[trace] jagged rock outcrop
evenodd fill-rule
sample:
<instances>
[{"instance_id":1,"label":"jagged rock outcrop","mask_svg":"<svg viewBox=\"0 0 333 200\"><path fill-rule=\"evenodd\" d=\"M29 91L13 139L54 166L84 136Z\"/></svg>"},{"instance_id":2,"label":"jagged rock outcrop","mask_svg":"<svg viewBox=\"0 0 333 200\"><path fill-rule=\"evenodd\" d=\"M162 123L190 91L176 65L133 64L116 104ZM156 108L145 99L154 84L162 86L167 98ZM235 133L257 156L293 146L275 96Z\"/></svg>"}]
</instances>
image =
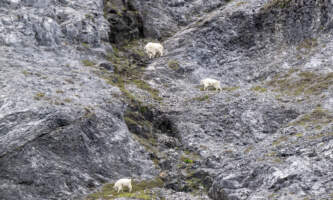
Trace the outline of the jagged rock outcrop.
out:
<instances>
[{"instance_id":1,"label":"jagged rock outcrop","mask_svg":"<svg viewBox=\"0 0 333 200\"><path fill-rule=\"evenodd\" d=\"M251 0L247 1L193 0L148 1L142 0L104 0L44 1L6 0L0 3L0 199L12 200L25 199L115 199L119 196L112 191L112 182L122 177L132 177L134 181L134 194L123 193L123 198L243 200L270 199L331 199L333 192L332 170L333 140L333 86L332 49L333 5L331 1L321 0ZM165 47L166 55L149 61L143 50L144 43L158 39ZM203 91L199 84L200 80L209 77L222 81L222 92Z\"/></svg>"},{"instance_id":2,"label":"jagged rock outcrop","mask_svg":"<svg viewBox=\"0 0 333 200\"><path fill-rule=\"evenodd\" d=\"M123 118L125 103L115 96L121 94L118 88L108 84L102 79L94 75L90 66L106 61L105 56L112 51L111 45L103 42L108 41L109 26L103 15L103 1L2 1L0 11L0 42L1 46L0 91L1 100L0 107L0 199L12 200L25 199L72 199L90 192L103 183L126 176L133 177L150 178L156 175L152 162L142 146L132 138Z\"/></svg>"}]
</instances>

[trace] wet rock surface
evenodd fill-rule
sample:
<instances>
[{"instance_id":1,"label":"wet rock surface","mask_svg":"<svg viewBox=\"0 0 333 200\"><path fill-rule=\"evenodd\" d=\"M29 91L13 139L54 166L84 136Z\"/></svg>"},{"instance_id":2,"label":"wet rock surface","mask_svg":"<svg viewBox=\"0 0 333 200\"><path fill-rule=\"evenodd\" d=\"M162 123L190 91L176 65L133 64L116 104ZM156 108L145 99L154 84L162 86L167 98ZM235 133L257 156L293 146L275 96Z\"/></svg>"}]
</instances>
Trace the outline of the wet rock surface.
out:
<instances>
[{"instance_id":1,"label":"wet rock surface","mask_svg":"<svg viewBox=\"0 0 333 200\"><path fill-rule=\"evenodd\" d=\"M8 0L0 2L0 46L0 199L28 199L177 199L249 200L266 199L331 199L333 194L333 127L333 86L332 49L333 6L331 1L267 0L234 1L202 0L145 1L141 0L123 1L114 0L82 1L17 1ZM118 197L108 185L123 177L132 177L135 181L133 194L125 193ZM142 49L147 41L162 41L166 51L166 55L149 61ZM203 91L199 84L200 80L209 77L221 81L222 91Z\"/></svg>"}]
</instances>

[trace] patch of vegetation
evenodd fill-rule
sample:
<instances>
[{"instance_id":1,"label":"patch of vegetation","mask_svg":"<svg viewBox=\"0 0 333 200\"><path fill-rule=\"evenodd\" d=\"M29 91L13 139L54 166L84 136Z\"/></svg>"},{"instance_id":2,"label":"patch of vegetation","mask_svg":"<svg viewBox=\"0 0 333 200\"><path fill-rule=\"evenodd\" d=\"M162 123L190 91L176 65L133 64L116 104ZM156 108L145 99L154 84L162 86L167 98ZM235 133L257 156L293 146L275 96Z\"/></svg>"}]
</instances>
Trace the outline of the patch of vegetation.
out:
<instances>
[{"instance_id":1,"label":"patch of vegetation","mask_svg":"<svg viewBox=\"0 0 333 200\"><path fill-rule=\"evenodd\" d=\"M169 60L168 65L168 67L175 71L177 71L180 67L179 62L176 60Z\"/></svg>"},{"instance_id":2,"label":"patch of vegetation","mask_svg":"<svg viewBox=\"0 0 333 200\"><path fill-rule=\"evenodd\" d=\"M333 123L333 116L330 112L319 107L315 109L314 109L311 113L303 115L303 116L291 123L289 124L292 126L300 126L311 125L315 125L317 126L321 124L326 124ZM321 129L321 126L320 127Z\"/></svg>"},{"instance_id":3,"label":"patch of vegetation","mask_svg":"<svg viewBox=\"0 0 333 200\"><path fill-rule=\"evenodd\" d=\"M74 84L73 80L69 79L64 79L67 83L72 84Z\"/></svg>"},{"instance_id":4,"label":"patch of vegetation","mask_svg":"<svg viewBox=\"0 0 333 200\"><path fill-rule=\"evenodd\" d=\"M247 154L251 152L253 148L253 146L249 146L248 148L244 150L244 153Z\"/></svg>"},{"instance_id":5,"label":"patch of vegetation","mask_svg":"<svg viewBox=\"0 0 333 200\"><path fill-rule=\"evenodd\" d=\"M333 136L333 132L322 132L320 133L309 136L308 135L308 139L313 140L319 139L325 137L329 137Z\"/></svg>"},{"instance_id":6,"label":"patch of vegetation","mask_svg":"<svg viewBox=\"0 0 333 200\"><path fill-rule=\"evenodd\" d=\"M276 157L277 153L273 151L271 152L270 152L266 154L265 153L265 157Z\"/></svg>"},{"instance_id":7,"label":"patch of vegetation","mask_svg":"<svg viewBox=\"0 0 333 200\"><path fill-rule=\"evenodd\" d=\"M288 140L288 137L286 136L281 136L281 137L277 139L274 141L273 141L272 145L275 146L276 146L283 142Z\"/></svg>"},{"instance_id":8,"label":"patch of vegetation","mask_svg":"<svg viewBox=\"0 0 333 200\"><path fill-rule=\"evenodd\" d=\"M131 102L133 101L137 101L133 95L126 89L126 85L133 84L137 87L148 92L154 100L158 102L162 101L162 97L159 96L159 91L151 87L147 82L143 80L144 62L145 59L142 45L143 41L138 40L129 42L122 46L114 47L113 52L107 56L107 60L111 62L115 68L113 73L109 72L106 70L101 69L95 72L96 73L103 78L110 84L119 88L122 92L124 97Z\"/></svg>"},{"instance_id":9,"label":"patch of vegetation","mask_svg":"<svg viewBox=\"0 0 333 200\"><path fill-rule=\"evenodd\" d=\"M272 0L270 1L269 1L264 5L262 9L267 11L268 10L275 9L273 8L278 8L282 9L286 8L290 6L291 0Z\"/></svg>"},{"instance_id":10,"label":"patch of vegetation","mask_svg":"<svg viewBox=\"0 0 333 200\"><path fill-rule=\"evenodd\" d=\"M68 103L72 102L72 99L68 98L66 98L65 97L64 102Z\"/></svg>"},{"instance_id":11,"label":"patch of vegetation","mask_svg":"<svg viewBox=\"0 0 333 200\"><path fill-rule=\"evenodd\" d=\"M62 90L56 90L56 93L59 94L64 94L64 91Z\"/></svg>"},{"instance_id":12,"label":"patch of vegetation","mask_svg":"<svg viewBox=\"0 0 333 200\"><path fill-rule=\"evenodd\" d=\"M304 136L303 135L302 133L299 133L295 134L295 138L296 137L300 138Z\"/></svg>"},{"instance_id":13,"label":"patch of vegetation","mask_svg":"<svg viewBox=\"0 0 333 200\"><path fill-rule=\"evenodd\" d=\"M275 200L276 199L278 195L275 193L273 193L269 195L268 198L270 200Z\"/></svg>"},{"instance_id":14,"label":"patch of vegetation","mask_svg":"<svg viewBox=\"0 0 333 200\"><path fill-rule=\"evenodd\" d=\"M241 87L237 86L232 86L234 87L226 87L222 88L223 91L232 92L239 89Z\"/></svg>"},{"instance_id":15,"label":"patch of vegetation","mask_svg":"<svg viewBox=\"0 0 333 200\"><path fill-rule=\"evenodd\" d=\"M95 20L93 15L91 14L85 14L86 19L89 19L93 21L94 23L94 19Z\"/></svg>"},{"instance_id":16,"label":"patch of vegetation","mask_svg":"<svg viewBox=\"0 0 333 200\"><path fill-rule=\"evenodd\" d=\"M192 98L192 100L197 101L202 101L200 102L208 100L210 97L209 95L205 95L201 96Z\"/></svg>"},{"instance_id":17,"label":"patch of vegetation","mask_svg":"<svg viewBox=\"0 0 333 200\"><path fill-rule=\"evenodd\" d=\"M97 64L89 60L83 60L80 62L82 62L84 66L93 66Z\"/></svg>"},{"instance_id":18,"label":"patch of vegetation","mask_svg":"<svg viewBox=\"0 0 333 200\"><path fill-rule=\"evenodd\" d=\"M124 117L124 120L127 125L127 126L136 125L138 124L138 122L134 120L129 117Z\"/></svg>"},{"instance_id":19,"label":"patch of vegetation","mask_svg":"<svg viewBox=\"0 0 333 200\"><path fill-rule=\"evenodd\" d=\"M202 194L201 188L205 188L205 185L203 184L201 179L193 177L192 177L188 179L187 178L186 183L187 187L189 188L193 195L198 195Z\"/></svg>"},{"instance_id":20,"label":"patch of vegetation","mask_svg":"<svg viewBox=\"0 0 333 200\"><path fill-rule=\"evenodd\" d=\"M243 1L242 1L237 3L236 4L237 8L238 7L242 5L248 3Z\"/></svg>"},{"instance_id":21,"label":"patch of vegetation","mask_svg":"<svg viewBox=\"0 0 333 200\"><path fill-rule=\"evenodd\" d=\"M46 95L43 93L37 93L34 98L36 100L40 100Z\"/></svg>"},{"instance_id":22,"label":"patch of vegetation","mask_svg":"<svg viewBox=\"0 0 333 200\"><path fill-rule=\"evenodd\" d=\"M267 89L263 87L259 86L254 86L256 87L252 87L251 90L254 91L262 93L267 92Z\"/></svg>"},{"instance_id":23,"label":"patch of vegetation","mask_svg":"<svg viewBox=\"0 0 333 200\"><path fill-rule=\"evenodd\" d=\"M296 50L301 52L303 54L309 54L312 48L316 47L318 46L318 42L317 39L313 38L309 38L307 39L306 39L299 43L297 47L296 46Z\"/></svg>"},{"instance_id":24,"label":"patch of vegetation","mask_svg":"<svg viewBox=\"0 0 333 200\"><path fill-rule=\"evenodd\" d=\"M267 83L267 86L273 87L278 91L289 96L298 96L302 95L311 96L315 96L319 95L333 85L333 72L325 74L317 74L312 72L306 71L291 71L286 74L279 74L275 76L272 80Z\"/></svg>"},{"instance_id":25,"label":"patch of vegetation","mask_svg":"<svg viewBox=\"0 0 333 200\"><path fill-rule=\"evenodd\" d=\"M186 157L182 157L181 159L184 163L188 164L192 164L193 162L194 161Z\"/></svg>"},{"instance_id":26,"label":"patch of vegetation","mask_svg":"<svg viewBox=\"0 0 333 200\"><path fill-rule=\"evenodd\" d=\"M26 76L30 75L34 74L33 73L26 70L23 70L22 73L23 74Z\"/></svg>"},{"instance_id":27,"label":"patch of vegetation","mask_svg":"<svg viewBox=\"0 0 333 200\"><path fill-rule=\"evenodd\" d=\"M192 165L195 161L200 159L200 157L197 153L185 150L184 151L184 155L181 156L180 159L182 162L183 163L185 163L187 165Z\"/></svg>"},{"instance_id":28,"label":"patch of vegetation","mask_svg":"<svg viewBox=\"0 0 333 200\"><path fill-rule=\"evenodd\" d=\"M154 100L160 101L164 99L160 97L159 96L159 91L156 89L152 88L149 84L144 81L140 79L135 79L137 80L133 80L132 83L133 83L139 88L148 92L149 92L153 99L156 99Z\"/></svg>"},{"instance_id":29,"label":"patch of vegetation","mask_svg":"<svg viewBox=\"0 0 333 200\"><path fill-rule=\"evenodd\" d=\"M87 49L89 49L89 44L84 42L82 42L81 45ZM89 16L90 16L90 15L89 14Z\"/></svg>"},{"instance_id":30,"label":"patch of vegetation","mask_svg":"<svg viewBox=\"0 0 333 200\"><path fill-rule=\"evenodd\" d=\"M145 52L142 44L147 42L145 41L143 41L143 42L139 40L132 40L134 41L127 42L123 47L126 51L130 51L135 54L141 57L142 58L146 57L145 56Z\"/></svg>"},{"instance_id":31,"label":"patch of vegetation","mask_svg":"<svg viewBox=\"0 0 333 200\"><path fill-rule=\"evenodd\" d=\"M114 183L107 184L103 186L103 187L100 191L89 195L86 199L87 200L99 200L97 199L112 200L118 198L124 197L131 198L146 200L156 199L157 198L156 194L152 193L150 190L154 188L162 188L164 184L162 180L160 178L156 178L154 179L142 181L138 181L132 180L132 185L133 189L131 193L129 192L127 188L124 188L124 192L117 193L113 188Z\"/></svg>"}]
</instances>

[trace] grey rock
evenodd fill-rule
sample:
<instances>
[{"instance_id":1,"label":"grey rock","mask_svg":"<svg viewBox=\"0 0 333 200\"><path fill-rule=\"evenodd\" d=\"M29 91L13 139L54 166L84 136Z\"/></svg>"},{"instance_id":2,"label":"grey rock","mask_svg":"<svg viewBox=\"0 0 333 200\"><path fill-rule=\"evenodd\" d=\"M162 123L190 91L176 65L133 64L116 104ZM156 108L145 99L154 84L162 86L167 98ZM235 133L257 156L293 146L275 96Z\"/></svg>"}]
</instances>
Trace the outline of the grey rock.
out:
<instances>
[{"instance_id":1,"label":"grey rock","mask_svg":"<svg viewBox=\"0 0 333 200\"><path fill-rule=\"evenodd\" d=\"M333 146L332 81L332 49L333 6L331 1L277 1L257 0L241 1L199 0L143 1L97 0L50 1L5 0L0 2L0 178L0 199L12 200L82 199L105 183L124 177L131 177L143 180L156 177L162 170L165 187L152 189L159 198L176 199L250 200L263 199L330 199L332 195ZM145 67L141 77L164 98L159 102L149 97L149 93L128 82L119 88L104 77L108 73L117 73L117 66L110 56L116 54L129 58L127 63ZM141 54L122 49L131 40L137 40L141 48L147 41L158 40L163 43L166 52L164 56L149 60ZM207 76L221 81L222 92L200 91L199 81ZM136 99L135 103L125 101L122 92L126 88ZM177 70L168 67L169 61L175 61L180 65ZM151 144L140 143L139 138Z\"/></svg>"}]
</instances>

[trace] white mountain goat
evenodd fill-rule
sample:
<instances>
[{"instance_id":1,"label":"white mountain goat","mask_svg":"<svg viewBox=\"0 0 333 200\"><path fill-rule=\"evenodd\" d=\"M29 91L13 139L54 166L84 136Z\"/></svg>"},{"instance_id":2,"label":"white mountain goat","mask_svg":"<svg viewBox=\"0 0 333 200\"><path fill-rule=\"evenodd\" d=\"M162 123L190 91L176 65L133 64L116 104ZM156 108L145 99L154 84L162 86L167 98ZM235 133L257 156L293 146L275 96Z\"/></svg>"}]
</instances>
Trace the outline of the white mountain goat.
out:
<instances>
[{"instance_id":1,"label":"white mountain goat","mask_svg":"<svg viewBox=\"0 0 333 200\"><path fill-rule=\"evenodd\" d=\"M130 193L132 190L131 179L120 179L114 184L113 188L118 191L116 192L119 193L119 191L123 191L123 187L125 186L128 187Z\"/></svg>"},{"instance_id":2,"label":"white mountain goat","mask_svg":"<svg viewBox=\"0 0 333 200\"><path fill-rule=\"evenodd\" d=\"M150 59L154 58L158 53L160 55L158 56L163 56L163 52L164 50L163 46L159 43L155 43L149 42L144 48L145 52L148 54L149 58Z\"/></svg>"},{"instance_id":3,"label":"white mountain goat","mask_svg":"<svg viewBox=\"0 0 333 200\"><path fill-rule=\"evenodd\" d=\"M209 87L211 86L214 87L215 90L219 90L221 91L220 81L214 79L208 78L204 79L203 79L199 82L201 83L199 84L204 86L204 90L205 90Z\"/></svg>"}]
</instances>

